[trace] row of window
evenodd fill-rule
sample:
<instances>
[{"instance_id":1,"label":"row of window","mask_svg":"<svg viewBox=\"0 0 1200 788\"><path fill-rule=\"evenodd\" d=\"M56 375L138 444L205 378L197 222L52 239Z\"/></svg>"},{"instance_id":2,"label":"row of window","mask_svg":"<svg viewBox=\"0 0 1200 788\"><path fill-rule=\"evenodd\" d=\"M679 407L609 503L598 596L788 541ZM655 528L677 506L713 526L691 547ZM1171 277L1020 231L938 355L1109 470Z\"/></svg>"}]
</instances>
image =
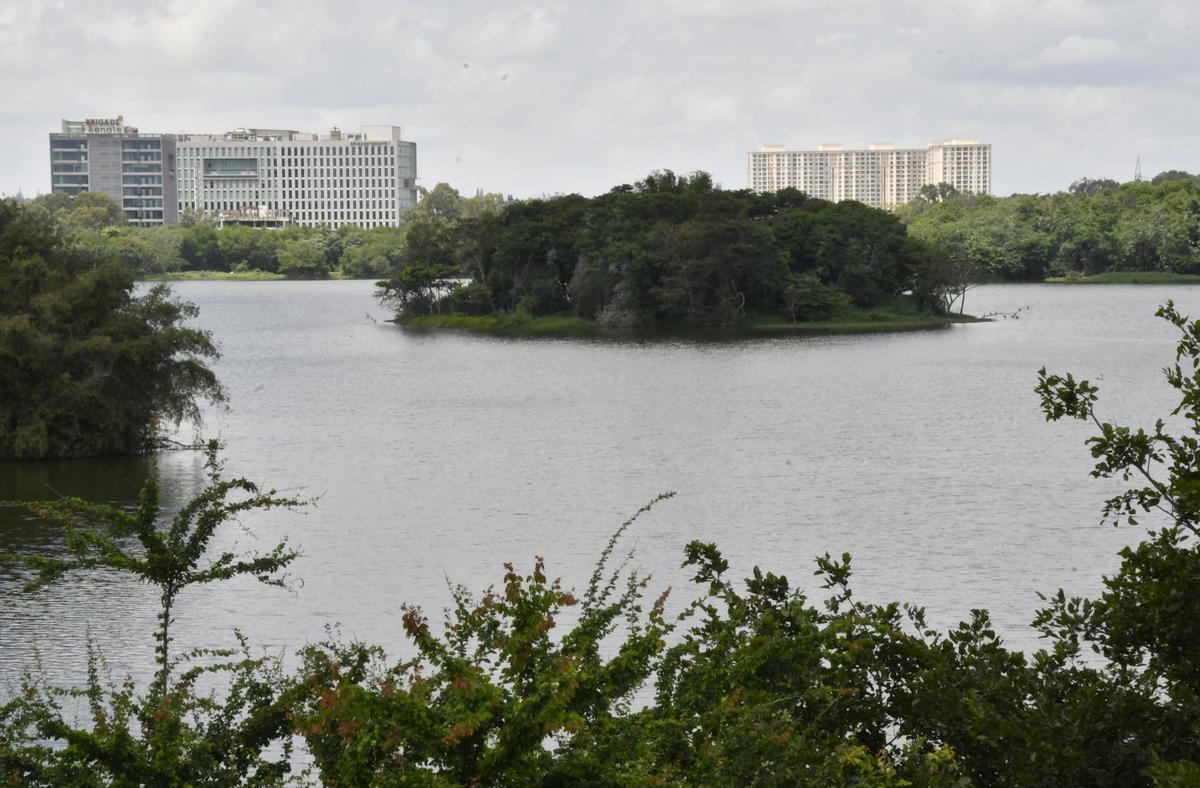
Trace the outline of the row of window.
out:
<instances>
[{"instance_id":1,"label":"row of window","mask_svg":"<svg viewBox=\"0 0 1200 788\"><path fill-rule=\"evenodd\" d=\"M243 147L204 147L180 146L178 150L181 157L192 159L197 158L235 157L250 155L259 157L309 159L351 158L355 159L374 158L388 158L394 161L397 153L384 144L369 146L339 147L324 146L309 148L247 146Z\"/></svg>"}]
</instances>

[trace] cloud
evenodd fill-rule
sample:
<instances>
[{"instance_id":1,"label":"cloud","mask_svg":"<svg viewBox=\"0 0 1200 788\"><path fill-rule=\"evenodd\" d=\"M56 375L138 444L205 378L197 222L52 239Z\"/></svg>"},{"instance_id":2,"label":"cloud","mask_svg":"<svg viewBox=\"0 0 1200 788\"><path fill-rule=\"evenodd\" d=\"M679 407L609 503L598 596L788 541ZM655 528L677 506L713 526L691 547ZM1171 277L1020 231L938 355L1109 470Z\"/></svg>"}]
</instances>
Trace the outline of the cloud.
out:
<instances>
[{"instance_id":1,"label":"cloud","mask_svg":"<svg viewBox=\"0 0 1200 788\"><path fill-rule=\"evenodd\" d=\"M701 92L695 92L674 99L672 103L681 114L683 122L693 129L712 129L742 123L746 118L740 97L727 93L709 94Z\"/></svg>"},{"instance_id":2,"label":"cloud","mask_svg":"<svg viewBox=\"0 0 1200 788\"><path fill-rule=\"evenodd\" d=\"M533 53L548 47L555 39L559 26L554 14L546 9L523 8L514 10L493 13L480 20L467 22L453 37L454 49L465 58L486 59L510 57L517 55Z\"/></svg>"},{"instance_id":3,"label":"cloud","mask_svg":"<svg viewBox=\"0 0 1200 788\"><path fill-rule=\"evenodd\" d=\"M819 46L828 46L837 43L855 39L856 35L850 32L832 32L834 33L820 34L813 37L813 43Z\"/></svg>"},{"instance_id":4,"label":"cloud","mask_svg":"<svg viewBox=\"0 0 1200 788\"><path fill-rule=\"evenodd\" d=\"M1132 59L1136 55L1130 48L1110 38L1098 38L1072 34L1055 44L1046 48L1036 57L1014 63L1011 68L1019 70L1047 67L1085 65Z\"/></svg>"},{"instance_id":5,"label":"cloud","mask_svg":"<svg viewBox=\"0 0 1200 788\"><path fill-rule=\"evenodd\" d=\"M218 131L243 125L314 130L393 122L418 143L422 184L448 180L468 194L477 187L519 195L565 192L598 193L656 167L711 171L717 181L739 187L745 180L745 152L767 141L805 147L828 139L862 145L881 138L912 146L940 137L977 136L994 144L997 191L1049 191L1084 175L1123 174L1132 149L1165 168L1198 169L1196 160L1181 159L1200 125L1200 59L1195 55L1200 5L1192 0L988 0L952 4L944 0L834 2L830 0L611 0L603 5L560 0L405 0L203 0L0 0L0 130L8 144L0 149L0 193L47 190L46 136L63 117L123 115L145 131Z\"/></svg>"},{"instance_id":6,"label":"cloud","mask_svg":"<svg viewBox=\"0 0 1200 788\"><path fill-rule=\"evenodd\" d=\"M715 17L719 18L740 17L795 13L799 11L795 3L790 0L661 0L661 7L669 13L681 16ZM819 4L810 3L813 7Z\"/></svg>"}]
</instances>

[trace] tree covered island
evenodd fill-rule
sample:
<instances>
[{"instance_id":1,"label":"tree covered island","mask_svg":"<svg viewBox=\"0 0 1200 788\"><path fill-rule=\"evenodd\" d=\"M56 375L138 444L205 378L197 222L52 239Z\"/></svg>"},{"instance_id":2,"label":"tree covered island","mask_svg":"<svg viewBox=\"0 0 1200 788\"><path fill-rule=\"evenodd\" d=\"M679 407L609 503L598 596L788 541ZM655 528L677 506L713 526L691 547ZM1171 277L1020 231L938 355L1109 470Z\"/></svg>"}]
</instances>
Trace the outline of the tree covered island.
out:
<instances>
[{"instance_id":1,"label":"tree covered island","mask_svg":"<svg viewBox=\"0 0 1200 788\"><path fill-rule=\"evenodd\" d=\"M403 245L379 293L403 324L536 333L587 333L604 329L637 330L736 328L752 331L810 330L819 325L855 330L932 327L946 324L965 293L952 262L935 247L912 238L896 215L855 202L832 203L790 189L767 195L719 189L702 171L684 177L664 170L594 198L570 195L510 203L491 210L472 210L474 204L442 184L429 193L407 223Z\"/></svg>"}]
</instances>

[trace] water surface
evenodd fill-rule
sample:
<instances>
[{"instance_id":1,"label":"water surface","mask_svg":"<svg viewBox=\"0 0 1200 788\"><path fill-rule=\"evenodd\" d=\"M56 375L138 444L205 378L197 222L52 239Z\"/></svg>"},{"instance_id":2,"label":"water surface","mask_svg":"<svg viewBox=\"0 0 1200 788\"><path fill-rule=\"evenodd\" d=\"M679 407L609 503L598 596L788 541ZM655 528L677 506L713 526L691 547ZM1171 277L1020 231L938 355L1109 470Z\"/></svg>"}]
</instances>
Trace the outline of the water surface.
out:
<instances>
[{"instance_id":1,"label":"water surface","mask_svg":"<svg viewBox=\"0 0 1200 788\"><path fill-rule=\"evenodd\" d=\"M231 394L228 410L211 410L203 431L226 442L227 471L318 501L302 513L274 512L251 516L228 539L265 549L285 535L305 553L294 572L303 582L290 593L245 582L187 592L176 613L180 646L226 646L239 626L259 645L291 652L339 621L345 634L401 648L400 605L414 601L436 612L447 600L447 579L479 590L501 578L503 560L529 567L537 554L570 585L583 586L610 531L662 490L678 493L633 528L637 566L653 575L652 590L672 586L676 605L693 594L678 563L691 539L716 542L739 573L758 563L817 593L812 556L828 551L854 554L856 594L925 604L933 624L951 625L977 607L989 608L1008 642L1022 648L1038 646L1027 624L1038 606L1037 591L1093 592L1134 533L1097 524L1102 499L1115 488L1090 478L1085 424L1045 424L1032 390L1041 365L1101 379L1104 414L1149 424L1173 404L1157 370L1172 360L1174 329L1151 314L1168 297L1200 316L1200 289L1178 286L990 286L971 291L969 311L1022 310L1019 319L908 334L760 339L741 342L530 340L409 332L388 323L367 282L184 282L175 291L200 306L199 324L212 331L225 355L213 366ZM104 574L28 596L19 593L20 576L0 568L0 695L10 692L18 672L38 655L53 679L80 681L88 631L107 655L114 676L147 674L156 602L151 588ZM133 500L147 463L138 459L0 465L0 498L76 494L117 502ZM0 550L56 552L62 533L8 513L0 514ZM203 483L202 456L171 452L160 459L170 505L177 505Z\"/></svg>"}]
</instances>

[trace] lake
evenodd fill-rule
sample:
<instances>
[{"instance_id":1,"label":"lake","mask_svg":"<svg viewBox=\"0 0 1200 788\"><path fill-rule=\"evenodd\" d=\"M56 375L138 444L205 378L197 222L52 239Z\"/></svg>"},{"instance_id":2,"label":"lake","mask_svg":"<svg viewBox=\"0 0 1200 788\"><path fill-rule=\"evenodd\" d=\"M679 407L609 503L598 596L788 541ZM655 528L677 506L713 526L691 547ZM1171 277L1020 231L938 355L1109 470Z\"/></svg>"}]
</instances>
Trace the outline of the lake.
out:
<instances>
[{"instance_id":1,"label":"lake","mask_svg":"<svg viewBox=\"0 0 1200 788\"><path fill-rule=\"evenodd\" d=\"M630 531L636 566L652 576L651 595L670 585L676 607L695 595L680 567L683 546L692 538L716 542L739 574L758 563L819 595L812 556L847 551L854 555L856 595L876 601L903 600L927 606L931 622L944 628L985 607L1010 645L1036 649L1039 638L1026 626L1039 605L1037 591L1094 593L1136 531L1099 525L1100 506L1117 485L1091 479L1086 424L1045 423L1033 391L1039 366L1099 380L1102 415L1148 426L1174 404L1158 370L1172 360L1175 329L1152 314L1170 296L1186 314L1200 315L1200 289L1183 286L986 286L968 294L970 312L1021 311L1018 318L928 332L719 342L502 339L451 333L419 334L389 324L369 282L178 282L176 293L200 306L199 325L212 331L224 354L213 366L231 395L228 409L210 409L202 432L226 443L227 471L317 501L302 511L254 514L227 541L268 549L285 534L303 553L292 592L242 582L185 592L177 609L177 648L230 645L239 627L259 646L291 653L336 622L344 634L403 649L399 607L416 602L435 615L448 600L447 581L479 590L500 580L504 560L530 569L536 554L567 584L582 588L610 532L661 491L676 491ZM105 573L24 596L17 572L0 568L0 694L7 695L36 656L56 681L82 681L88 632L106 654L112 675L149 676L157 599L150 588ZM75 494L119 503L132 500L147 469L145 459L0 464L0 499ZM0 513L0 551L57 552L62 531L11 512ZM202 456L172 451L159 459L168 505L178 505L203 484Z\"/></svg>"}]
</instances>

